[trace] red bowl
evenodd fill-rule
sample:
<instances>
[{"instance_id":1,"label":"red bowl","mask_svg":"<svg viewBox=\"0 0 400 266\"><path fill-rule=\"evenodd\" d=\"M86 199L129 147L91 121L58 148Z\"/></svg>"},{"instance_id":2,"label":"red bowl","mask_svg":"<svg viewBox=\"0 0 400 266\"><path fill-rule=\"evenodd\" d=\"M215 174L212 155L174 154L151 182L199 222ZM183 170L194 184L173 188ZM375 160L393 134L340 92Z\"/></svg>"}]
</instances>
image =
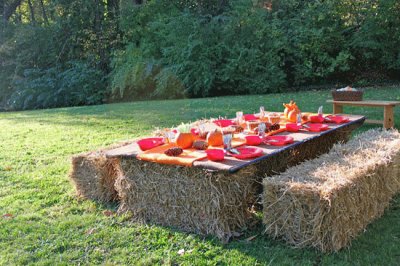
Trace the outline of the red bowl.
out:
<instances>
[{"instance_id":1,"label":"red bowl","mask_svg":"<svg viewBox=\"0 0 400 266\"><path fill-rule=\"evenodd\" d=\"M302 127L303 126L296 124L298 123L287 123L286 126L287 131L291 132L295 132L299 131Z\"/></svg>"},{"instance_id":2,"label":"red bowl","mask_svg":"<svg viewBox=\"0 0 400 266\"><path fill-rule=\"evenodd\" d=\"M309 118L312 123L320 123L324 122L325 119L324 118L322 115L312 115L314 116L310 116Z\"/></svg>"},{"instance_id":3,"label":"red bowl","mask_svg":"<svg viewBox=\"0 0 400 266\"><path fill-rule=\"evenodd\" d=\"M245 136L246 142L247 145L256 146L261 144L262 143L262 139L258 136L254 135L248 135L250 136Z\"/></svg>"},{"instance_id":4,"label":"red bowl","mask_svg":"<svg viewBox=\"0 0 400 266\"><path fill-rule=\"evenodd\" d=\"M138 141L137 142L137 143L142 151L145 151L161 145L165 143L164 142L163 138L159 137L155 137L153 138L148 138L142 139Z\"/></svg>"},{"instance_id":5,"label":"red bowl","mask_svg":"<svg viewBox=\"0 0 400 266\"><path fill-rule=\"evenodd\" d=\"M228 119L220 119L218 120L214 120L213 123L221 127L225 127L230 126L235 124L232 120Z\"/></svg>"},{"instance_id":6,"label":"red bowl","mask_svg":"<svg viewBox=\"0 0 400 266\"><path fill-rule=\"evenodd\" d=\"M224 160L224 150L220 149L209 149L205 151L207 155L207 158L212 161L220 161Z\"/></svg>"}]
</instances>

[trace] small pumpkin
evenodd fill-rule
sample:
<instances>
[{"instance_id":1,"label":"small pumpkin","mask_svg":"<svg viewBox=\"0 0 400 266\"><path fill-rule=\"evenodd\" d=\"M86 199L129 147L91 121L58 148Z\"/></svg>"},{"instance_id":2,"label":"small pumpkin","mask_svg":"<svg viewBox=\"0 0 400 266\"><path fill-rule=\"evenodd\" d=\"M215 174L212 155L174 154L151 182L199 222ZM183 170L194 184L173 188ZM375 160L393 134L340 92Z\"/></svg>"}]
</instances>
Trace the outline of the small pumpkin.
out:
<instances>
[{"instance_id":1,"label":"small pumpkin","mask_svg":"<svg viewBox=\"0 0 400 266\"><path fill-rule=\"evenodd\" d=\"M291 101L287 104L283 104L285 108L284 113L285 118L291 122L297 122L297 115L301 113L301 112L295 102Z\"/></svg>"},{"instance_id":2,"label":"small pumpkin","mask_svg":"<svg viewBox=\"0 0 400 266\"><path fill-rule=\"evenodd\" d=\"M217 130L216 130L208 133L207 137L207 141L210 146L219 146L223 145L223 135L221 131Z\"/></svg>"},{"instance_id":3,"label":"small pumpkin","mask_svg":"<svg viewBox=\"0 0 400 266\"><path fill-rule=\"evenodd\" d=\"M287 119L292 122L297 122L297 115L299 114L298 110L293 110L289 112Z\"/></svg>"},{"instance_id":4,"label":"small pumpkin","mask_svg":"<svg viewBox=\"0 0 400 266\"><path fill-rule=\"evenodd\" d=\"M186 149L191 147L193 143L193 137L192 133L178 133L178 134L176 138L176 142L177 146L183 149Z\"/></svg>"}]
</instances>

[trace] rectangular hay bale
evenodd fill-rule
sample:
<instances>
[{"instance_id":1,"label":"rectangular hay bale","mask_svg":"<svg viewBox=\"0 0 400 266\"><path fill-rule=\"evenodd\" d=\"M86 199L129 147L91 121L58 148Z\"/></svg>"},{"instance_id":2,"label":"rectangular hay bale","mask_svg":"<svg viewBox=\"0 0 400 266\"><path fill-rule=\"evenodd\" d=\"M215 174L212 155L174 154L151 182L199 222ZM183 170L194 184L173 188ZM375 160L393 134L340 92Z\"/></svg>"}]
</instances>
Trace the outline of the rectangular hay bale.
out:
<instances>
[{"instance_id":1,"label":"rectangular hay bale","mask_svg":"<svg viewBox=\"0 0 400 266\"><path fill-rule=\"evenodd\" d=\"M250 166L233 174L219 171L210 172L200 168L165 165L126 158L121 158L121 173L116 182L115 186L121 199L119 212L131 212L135 220L145 222L149 221L160 225L176 227L183 231L192 232L204 235L215 235L221 239L227 240L237 231L247 226L252 214L248 207L256 202L257 188L254 175L254 166Z\"/></svg>"},{"instance_id":2,"label":"rectangular hay bale","mask_svg":"<svg viewBox=\"0 0 400 266\"><path fill-rule=\"evenodd\" d=\"M72 157L72 169L69 177L71 181L75 186L77 195L84 198L95 200L101 202L111 202L118 199L118 195L114 187L114 185L119 169L119 159L115 158L111 159L106 158L101 152L91 152L78 155Z\"/></svg>"},{"instance_id":3,"label":"rectangular hay bale","mask_svg":"<svg viewBox=\"0 0 400 266\"><path fill-rule=\"evenodd\" d=\"M351 240L364 230L369 223L382 215L394 195L400 192L400 133L395 130L386 131L376 130L371 130L361 134L345 144L335 145L329 153L289 169L282 174L264 178L263 183L263 222L266 227L265 232L274 238L278 237L297 247L312 246L324 252L330 252L339 250L349 244Z\"/></svg>"}]
</instances>

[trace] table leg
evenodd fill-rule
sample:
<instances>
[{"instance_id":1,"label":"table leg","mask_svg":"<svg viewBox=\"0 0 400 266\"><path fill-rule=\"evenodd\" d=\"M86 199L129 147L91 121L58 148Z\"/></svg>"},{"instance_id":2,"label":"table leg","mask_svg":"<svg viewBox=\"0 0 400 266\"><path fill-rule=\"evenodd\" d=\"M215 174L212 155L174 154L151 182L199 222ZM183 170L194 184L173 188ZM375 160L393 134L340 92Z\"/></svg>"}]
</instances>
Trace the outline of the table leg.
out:
<instances>
[{"instance_id":1,"label":"table leg","mask_svg":"<svg viewBox=\"0 0 400 266\"><path fill-rule=\"evenodd\" d=\"M339 114L343 113L343 106L336 103L333 103L333 113L335 114Z\"/></svg>"},{"instance_id":2,"label":"table leg","mask_svg":"<svg viewBox=\"0 0 400 266\"><path fill-rule=\"evenodd\" d=\"M394 117L393 106L385 106L384 109L384 126L386 129L394 127Z\"/></svg>"}]
</instances>

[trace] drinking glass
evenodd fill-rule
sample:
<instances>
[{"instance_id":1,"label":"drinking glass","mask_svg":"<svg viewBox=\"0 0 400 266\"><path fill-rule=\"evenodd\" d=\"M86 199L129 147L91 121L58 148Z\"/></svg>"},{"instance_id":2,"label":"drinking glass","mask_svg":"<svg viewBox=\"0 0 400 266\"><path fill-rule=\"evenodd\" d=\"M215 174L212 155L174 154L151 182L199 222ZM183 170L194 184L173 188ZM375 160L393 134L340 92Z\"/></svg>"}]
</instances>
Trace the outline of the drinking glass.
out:
<instances>
[{"instance_id":1,"label":"drinking glass","mask_svg":"<svg viewBox=\"0 0 400 266\"><path fill-rule=\"evenodd\" d=\"M230 150L232 147L232 141L233 135L230 133L226 134L224 134L223 137L224 149L226 150Z\"/></svg>"},{"instance_id":2,"label":"drinking glass","mask_svg":"<svg viewBox=\"0 0 400 266\"><path fill-rule=\"evenodd\" d=\"M262 120L264 118L265 114L265 110L264 106L260 106L260 108L259 119Z\"/></svg>"},{"instance_id":3,"label":"drinking glass","mask_svg":"<svg viewBox=\"0 0 400 266\"><path fill-rule=\"evenodd\" d=\"M265 123L260 123L258 126L258 136L262 138L263 140L265 136L265 134L266 127Z\"/></svg>"},{"instance_id":4,"label":"drinking glass","mask_svg":"<svg viewBox=\"0 0 400 266\"><path fill-rule=\"evenodd\" d=\"M165 138L168 144L169 143L173 143L175 140L175 134L174 132L169 130L170 131L166 131L165 134Z\"/></svg>"}]
</instances>

